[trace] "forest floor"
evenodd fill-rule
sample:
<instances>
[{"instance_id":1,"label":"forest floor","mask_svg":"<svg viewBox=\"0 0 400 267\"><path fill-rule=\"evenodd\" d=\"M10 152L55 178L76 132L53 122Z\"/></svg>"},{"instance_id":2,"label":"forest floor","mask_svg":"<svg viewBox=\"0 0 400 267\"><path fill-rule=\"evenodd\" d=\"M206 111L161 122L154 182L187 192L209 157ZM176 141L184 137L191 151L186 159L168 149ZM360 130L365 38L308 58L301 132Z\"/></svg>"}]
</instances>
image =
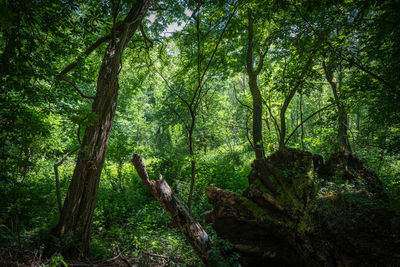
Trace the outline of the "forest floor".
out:
<instances>
[{"instance_id":1,"label":"forest floor","mask_svg":"<svg viewBox=\"0 0 400 267\"><path fill-rule=\"evenodd\" d=\"M50 258L42 258L42 255L37 251L32 252L28 252L17 260L13 257L6 259L0 260L0 266L5 267L44 267L63 266L84 267L88 266L95 267L104 267L113 266L117 267L148 266L157 267L172 266L180 264L184 264L186 266L191 266L191 264L187 264L184 260L178 257L173 257L165 255L160 255L143 251L139 253L139 257L132 257L119 254L112 258L100 260L93 260L88 258L79 260L68 260L56 255Z\"/></svg>"}]
</instances>

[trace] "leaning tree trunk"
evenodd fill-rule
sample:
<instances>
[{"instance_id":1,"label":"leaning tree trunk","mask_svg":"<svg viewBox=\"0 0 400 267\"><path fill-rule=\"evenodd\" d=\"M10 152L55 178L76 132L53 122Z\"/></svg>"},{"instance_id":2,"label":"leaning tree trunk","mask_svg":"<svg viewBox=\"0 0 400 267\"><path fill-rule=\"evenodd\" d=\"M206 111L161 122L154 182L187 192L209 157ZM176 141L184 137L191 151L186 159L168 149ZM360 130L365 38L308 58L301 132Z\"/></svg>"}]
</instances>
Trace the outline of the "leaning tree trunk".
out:
<instances>
[{"instance_id":1,"label":"leaning tree trunk","mask_svg":"<svg viewBox=\"0 0 400 267\"><path fill-rule=\"evenodd\" d=\"M374 201L382 192L382 186L376 176L363 167L362 161L344 153L334 155L327 164L323 165L321 156L292 149L284 149L263 160L255 160L249 177L249 187L245 189L241 196L215 187L206 187L206 194L214 209L207 214L206 221L211 223L219 236L231 242L240 253L242 266L400 266L400 216L384 208ZM328 188L330 183L323 184L332 174L341 175L336 169L344 167L348 173L343 174L349 181L353 188L345 193ZM316 185L317 179L323 190L318 191Z\"/></svg>"},{"instance_id":2,"label":"leaning tree trunk","mask_svg":"<svg viewBox=\"0 0 400 267\"><path fill-rule=\"evenodd\" d=\"M88 254L90 241L91 230L94 210L97 198L100 177L103 166L113 119L117 103L117 98L119 86L118 80L118 76L121 66L121 60L123 52L151 4L153 0L144 0L136 2L122 23L117 25L113 30L113 38L106 49L98 77L96 95L92 107L92 111L96 118L94 124L86 128L82 144L82 148L78 156L77 162L62 210L59 222L56 229L58 235L62 236L71 230L78 244L74 243L74 248L67 248L66 253L73 254L79 253Z\"/></svg>"}]
</instances>

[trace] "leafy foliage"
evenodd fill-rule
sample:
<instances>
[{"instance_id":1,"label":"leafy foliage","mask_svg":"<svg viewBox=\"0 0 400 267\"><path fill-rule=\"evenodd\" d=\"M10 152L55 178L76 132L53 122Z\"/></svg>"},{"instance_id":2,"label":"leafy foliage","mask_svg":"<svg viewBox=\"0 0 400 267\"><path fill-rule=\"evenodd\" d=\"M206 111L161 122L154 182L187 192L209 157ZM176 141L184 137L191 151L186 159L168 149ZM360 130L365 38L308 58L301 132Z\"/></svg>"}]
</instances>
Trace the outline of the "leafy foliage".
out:
<instances>
[{"instance_id":1,"label":"leafy foliage","mask_svg":"<svg viewBox=\"0 0 400 267\"><path fill-rule=\"evenodd\" d=\"M247 83L246 61L248 10L254 10L255 54L269 47L258 80L263 103L263 140L266 156L278 149L282 117L286 128L286 146L321 154L326 158L340 150L337 104L341 104L347 112L347 135L353 153L366 161L381 179L389 199L385 205L399 212L400 202L400 114L399 105L400 7L398 1L353 1L183 1L160 1L153 5L125 53L119 75L119 99L101 179L92 233L92 256L101 259L116 256L112 245L118 245L124 255L137 258L142 251L177 257L185 264L201 264L178 230L166 228L171 218L148 192L129 161L133 153L139 153L145 160L153 179L161 173L182 200L188 199L192 171L191 162L196 162L192 214L202 223L204 213L212 207L206 200L204 189L211 185L239 193L247 186L247 178L254 155L251 124L252 116L252 99ZM96 121L97 116L91 109L92 99L82 98L76 87L86 95L95 96L96 82L105 43L86 56L85 50L111 30L125 15L134 1L0 1L0 252L0 259L12 255L15 260L28 250L43 250L45 242L53 237L51 230L57 224L58 216L53 166L80 144L85 128ZM240 258L228 244L214 235L213 255L227 259L229 266L234 266ZM61 196L65 197L74 168L76 158L74 154L68 156L60 168ZM324 73L323 62L331 66L340 88L340 98L336 99ZM61 69L74 61L77 66L64 77L72 83L56 78ZM345 181L334 180L329 190L345 192ZM64 263L63 255L54 254L48 266ZM291 90L296 90L285 113L281 110ZM188 134L192 122L193 126L191 135L192 149L191 153ZM58 240L58 249L69 240Z\"/></svg>"}]
</instances>

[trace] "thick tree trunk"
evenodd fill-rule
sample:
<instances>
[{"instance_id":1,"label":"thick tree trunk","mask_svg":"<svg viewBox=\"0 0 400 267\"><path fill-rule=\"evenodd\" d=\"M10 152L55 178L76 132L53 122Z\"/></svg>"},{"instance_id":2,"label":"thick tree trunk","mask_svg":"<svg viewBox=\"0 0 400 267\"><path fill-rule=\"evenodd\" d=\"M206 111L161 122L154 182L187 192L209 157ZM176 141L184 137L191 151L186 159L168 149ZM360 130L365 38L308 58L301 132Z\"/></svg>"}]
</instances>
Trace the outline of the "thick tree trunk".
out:
<instances>
[{"instance_id":1,"label":"thick tree trunk","mask_svg":"<svg viewBox=\"0 0 400 267\"><path fill-rule=\"evenodd\" d=\"M167 182L160 176L158 180L150 180L144 164L139 155L135 154L131 160L139 176L146 185L151 194L160 202L173 219L174 223L185 236L192 246L193 248L204 264L209 265L211 264L211 259L209 253L209 251L211 244L207 234L199 223L191 216L189 211L185 205L177 198L176 198Z\"/></svg>"},{"instance_id":2,"label":"thick tree trunk","mask_svg":"<svg viewBox=\"0 0 400 267\"><path fill-rule=\"evenodd\" d=\"M92 111L96 116L96 120L93 125L86 128L82 144L83 147L78 156L77 164L66 196L59 222L56 229L58 235L62 236L67 232L72 231L79 244L75 243L73 248L66 249L71 253L88 254L90 241L91 230L94 210L96 202L100 177L103 166L112 124L117 102L117 98L119 86L118 81L118 76L121 65L121 60L123 52L131 38L151 4L153 0L144 0L136 2L120 26L114 29L115 34L106 50L98 76L96 96L92 106Z\"/></svg>"}]
</instances>

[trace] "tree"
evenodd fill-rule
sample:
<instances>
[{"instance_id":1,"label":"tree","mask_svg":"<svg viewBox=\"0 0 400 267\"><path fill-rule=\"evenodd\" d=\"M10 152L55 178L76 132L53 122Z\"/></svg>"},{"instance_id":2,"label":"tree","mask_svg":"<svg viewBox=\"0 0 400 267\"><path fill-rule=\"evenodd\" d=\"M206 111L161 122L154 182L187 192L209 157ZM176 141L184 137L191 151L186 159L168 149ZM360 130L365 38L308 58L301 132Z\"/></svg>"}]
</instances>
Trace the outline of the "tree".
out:
<instances>
[{"instance_id":1,"label":"tree","mask_svg":"<svg viewBox=\"0 0 400 267\"><path fill-rule=\"evenodd\" d=\"M239 2L235 2L232 6L229 2L226 7L234 9L230 14L222 19L221 25L222 29L221 32L217 32L215 43L211 45L206 43L201 31L201 18L200 13L202 6L202 2L197 2L197 5L191 17L195 22L194 33L188 35L189 39L184 41L194 41L196 44L195 51L192 49L187 50L187 47L183 47L181 53L185 55L189 54L186 60L190 63L180 68L177 77L181 79L175 82L176 88L172 85L168 81L161 72L158 72L170 92L171 96L176 98L184 108L184 115L180 114L177 109L166 100L165 103L181 121L187 133L187 141L191 166L191 176L187 206L191 211L191 204L195 185L196 171L196 160L194 140L195 127L198 115L200 111L202 101L206 96L211 87L205 88L208 81L207 73L212 65L215 65L216 54L224 37L224 34L231 20L235 13ZM204 52L201 45L205 43L211 48L209 59L205 60ZM195 67L187 69L191 64ZM183 64L187 64L185 60ZM193 61L193 54L195 56Z\"/></svg>"},{"instance_id":2,"label":"tree","mask_svg":"<svg viewBox=\"0 0 400 267\"><path fill-rule=\"evenodd\" d=\"M260 46L258 63L256 68L254 68L254 48L256 47L254 43L253 15L251 10L249 8L248 13L248 39L247 46L246 67L249 79L248 82L252 98L253 105L252 106L253 125L252 129L253 139L253 143L256 159L264 159L264 150L262 136L262 98L257 82L257 77L261 71L263 67L264 61L265 56L268 51L269 45L268 41L266 39L263 46ZM264 47L263 51L261 47Z\"/></svg>"},{"instance_id":3,"label":"tree","mask_svg":"<svg viewBox=\"0 0 400 267\"><path fill-rule=\"evenodd\" d=\"M144 16L152 3L152 0L142 0L135 3L123 21L114 25L111 35L111 40L106 49L98 77L96 95L92 107L92 111L96 117L94 124L86 128L82 143L83 148L79 153L76 166L74 172L64 203L59 222L55 230L59 236L64 236L67 232L72 231L80 245L73 248L66 248L72 253L80 252L86 255L89 251L90 240L94 209L96 202L100 177L103 166L109 138L113 119L117 103L117 99L119 86L118 81L118 76L121 66L121 61L123 53L133 35L139 26ZM82 251L73 251L81 246Z\"/></svg>"},{"instance_id":4,"label":"tree","mask_svg":"<svg viewBox=\"0 0 400 267\"><path fill-rule=\"evenodd\" d=\"M342 73L338 74L339 78L337 83L333 73L332 67L329 67L327 63L323 60L323 66L326 78L330 85L333 93L335 102L338 110L338 139L339 149L347 153L351 153L351 148L348 136L348 124L347 113L344 104L344 100L341 96L342 92L340 90L342 83Z\"/></svg>"}]
</instances>

